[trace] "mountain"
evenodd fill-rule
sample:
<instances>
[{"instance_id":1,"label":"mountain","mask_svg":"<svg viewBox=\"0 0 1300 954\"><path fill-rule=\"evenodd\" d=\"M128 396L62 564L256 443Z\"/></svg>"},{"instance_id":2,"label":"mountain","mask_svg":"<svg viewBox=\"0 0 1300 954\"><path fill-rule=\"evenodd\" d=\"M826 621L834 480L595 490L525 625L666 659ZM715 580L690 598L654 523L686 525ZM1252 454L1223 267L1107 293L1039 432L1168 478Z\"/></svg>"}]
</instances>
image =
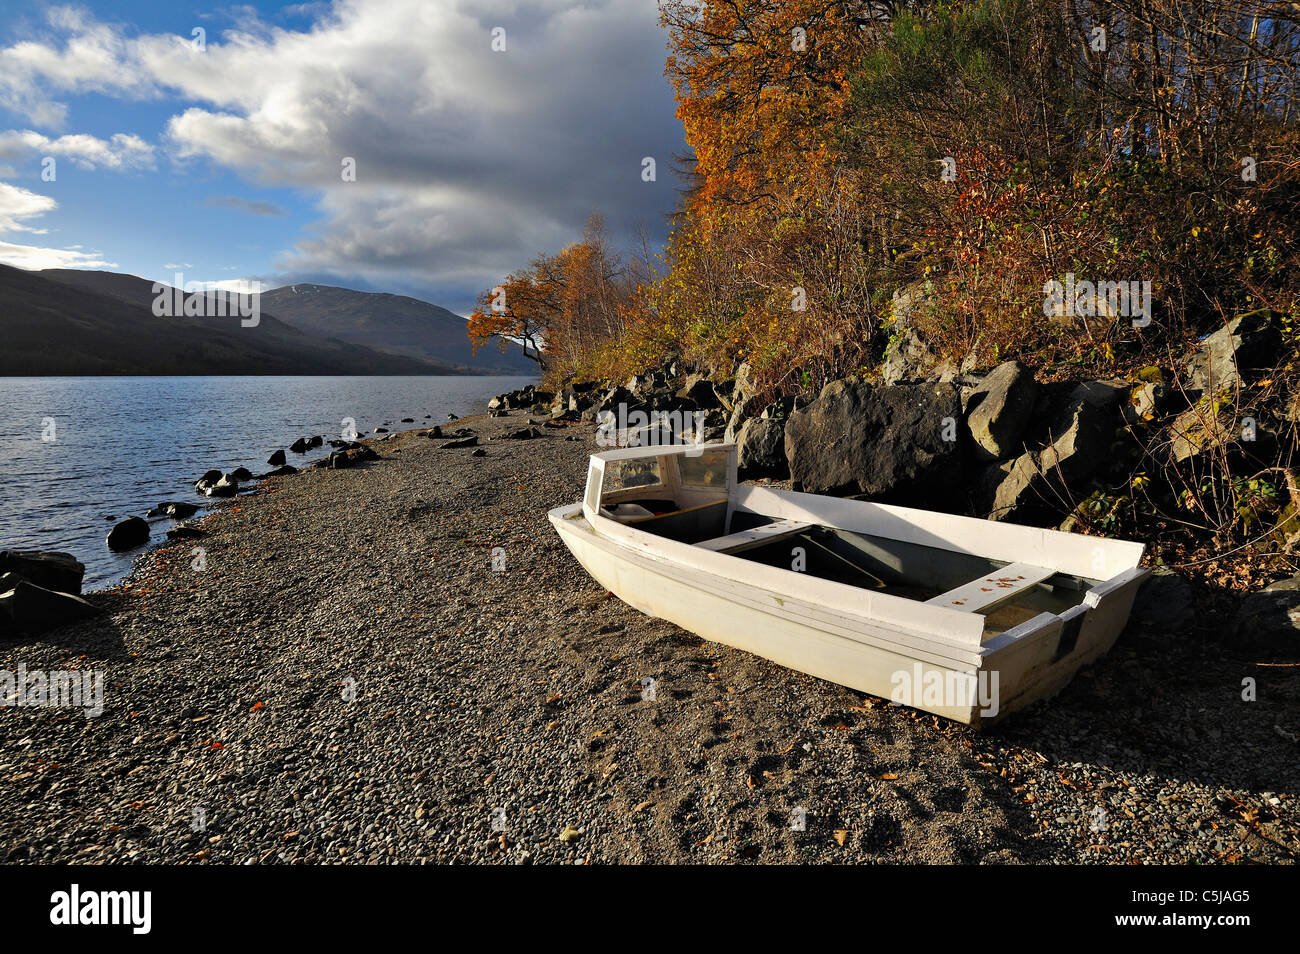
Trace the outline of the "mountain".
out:
<instances>
[{"instance_id":1,"label":"mountain","mask_svg":"<svg viewBox=\"0 0 1300 954\"><path fill-rule=\"evenodd\" d=\"M262 310L257 327L241 327L240 317L155 317L153 283L145 279L115 273L72 270L28 271L0 264L0 375L225 374L434 374L461 373L450 366L306 334Z\"/></svg>"},{"instance_id":2,"label":"mountain","mask_svg":"<svg viewBox=\"0 0 1300 954\"><path fill-rule=\"evenodd\" d=\"M389 352L408 355L473 370L478 373L537 374L537 364L525 355L521 347L512 343L504 353L492 342L474 354L466 330L466 321L449 310L415 298L381 293L369 293L325 285L300 284L281 287L262 294L262 307L294 327L311 334L327 336Z\"/></svg>"}]
</instances>

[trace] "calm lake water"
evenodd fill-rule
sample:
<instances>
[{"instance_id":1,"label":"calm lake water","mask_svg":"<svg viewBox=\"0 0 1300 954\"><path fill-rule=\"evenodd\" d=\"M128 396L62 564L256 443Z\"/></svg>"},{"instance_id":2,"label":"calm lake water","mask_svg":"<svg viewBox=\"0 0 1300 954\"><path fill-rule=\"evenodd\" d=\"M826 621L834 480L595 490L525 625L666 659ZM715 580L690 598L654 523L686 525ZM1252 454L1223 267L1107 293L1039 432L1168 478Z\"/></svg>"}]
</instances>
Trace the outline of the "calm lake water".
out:
<instances>
[{"instance_id":1,"label":"calm lake water","mask_svg":"<svg viewBox=\"0 0 1300 954\"><path fill-rule=\"evenodd\" d=\"M210 468L228 471L243 465L255 474L269 470L266 460L275 449L285 448L289 464L300 467L325 455L329 446L297 456L286 449L299 436L341 437L343 418L353 418L361 436L384 424L394 431L445 422L448 414L482 413L490 396L528 384L533 378L509 376L307 377L205 377L0 378L0 549L40 549L70 552L87 566L85 589L102 588L126 575L138 553L113 554L104 542L113 521L141 515L163 501L206 502L193 491L193 482ZM165 519L152 523L152 542L158 543L173 522ZM416 424L399 423L409 416Z\"/></svg>"}]
</instances>

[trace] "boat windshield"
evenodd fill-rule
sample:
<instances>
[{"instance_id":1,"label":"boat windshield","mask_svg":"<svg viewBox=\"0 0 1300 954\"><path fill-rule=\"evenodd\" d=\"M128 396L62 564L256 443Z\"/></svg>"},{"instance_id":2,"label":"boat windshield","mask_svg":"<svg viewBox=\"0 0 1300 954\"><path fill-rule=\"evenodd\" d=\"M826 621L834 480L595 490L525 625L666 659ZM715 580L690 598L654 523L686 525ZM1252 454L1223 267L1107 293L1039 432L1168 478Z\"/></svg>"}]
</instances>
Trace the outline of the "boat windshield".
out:
<instances>
[{"instance_id":1,"label":"boat windshield","mask_svg":"<svg viewBox=\"0 0 1300 954\"><path fill-rule=\"evenodd\" d=\"M605 469L606 490L614 490L657 485L663 483L659 457L648 457L608 462Z\"/></svg>"},{"instance_id":2,"label":"boat windshield","mask_svg":"<svg viewBox=\"0 0 1300 954\"><path fill-rule=\"evenodd\" d=\"M728 456L726 451L721 449L709 449L695 456L684 454L678 457L679 478L684 486L712 488L725 488L727 483L728 467Z\"/></svg>"}]
</instances>

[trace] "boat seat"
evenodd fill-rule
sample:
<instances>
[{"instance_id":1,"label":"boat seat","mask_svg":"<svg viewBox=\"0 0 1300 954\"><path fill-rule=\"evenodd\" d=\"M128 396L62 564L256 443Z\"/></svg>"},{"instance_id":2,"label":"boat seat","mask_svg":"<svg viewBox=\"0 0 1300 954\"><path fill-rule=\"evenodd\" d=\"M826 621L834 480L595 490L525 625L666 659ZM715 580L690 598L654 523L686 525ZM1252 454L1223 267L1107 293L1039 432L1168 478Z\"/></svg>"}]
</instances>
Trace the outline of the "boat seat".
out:
<instances>
[{"instance_id":1,"label":"boat seat","mask_svg":"<svg viewBox=\"0 0 1300 954\"><path fill-rule=\"evenodd\" d=\"M1025 563L1013 563L995 570L979 578L926 601L929 605L936 605L967 612L975 613L990 609L1007 601L1054 575L1056 570Z\"/></svg>"},{"instance_id":2,"label":"boat seat","mask_svg":"<svg viewBox=\"0 0 1300 954\"><path fill-rule=\"evenodd\" d=\"M696 546L716 552L735 553L766 544L775 540L798 534L815 525L809 523L783 519L765 525L700 542Z\"/></svg>"}]
</instances>

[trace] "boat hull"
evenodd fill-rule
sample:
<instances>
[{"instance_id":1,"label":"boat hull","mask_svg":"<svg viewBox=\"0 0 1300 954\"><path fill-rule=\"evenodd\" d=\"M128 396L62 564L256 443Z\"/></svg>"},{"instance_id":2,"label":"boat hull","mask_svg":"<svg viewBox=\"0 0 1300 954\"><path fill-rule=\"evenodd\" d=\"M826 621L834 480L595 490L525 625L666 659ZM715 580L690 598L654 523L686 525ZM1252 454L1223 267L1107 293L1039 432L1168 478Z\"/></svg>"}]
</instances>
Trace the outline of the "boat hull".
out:
<instances>
[{"instance_id":1,"label":"boat hull","mask_svg":"<svg viewBox=\"0 0 1300 954\"><path fill-rule=\"evenodd\" d=\"M577 504L552 510L549 519L575 558L600 585L642 613L671 622L703 638L755 654L797 671L969 725L987 725L1063 689L1079 668L1110 650L1126 620L1141 574L1079 609L1077 621L1044 615L996 638L996 650L982 650L975 663L920 658L903 647L872 644L783 610L783 600L759 601L739 598L734 583L718 576L690 571L595 532Z\"/></svg>"}]
</instances>

